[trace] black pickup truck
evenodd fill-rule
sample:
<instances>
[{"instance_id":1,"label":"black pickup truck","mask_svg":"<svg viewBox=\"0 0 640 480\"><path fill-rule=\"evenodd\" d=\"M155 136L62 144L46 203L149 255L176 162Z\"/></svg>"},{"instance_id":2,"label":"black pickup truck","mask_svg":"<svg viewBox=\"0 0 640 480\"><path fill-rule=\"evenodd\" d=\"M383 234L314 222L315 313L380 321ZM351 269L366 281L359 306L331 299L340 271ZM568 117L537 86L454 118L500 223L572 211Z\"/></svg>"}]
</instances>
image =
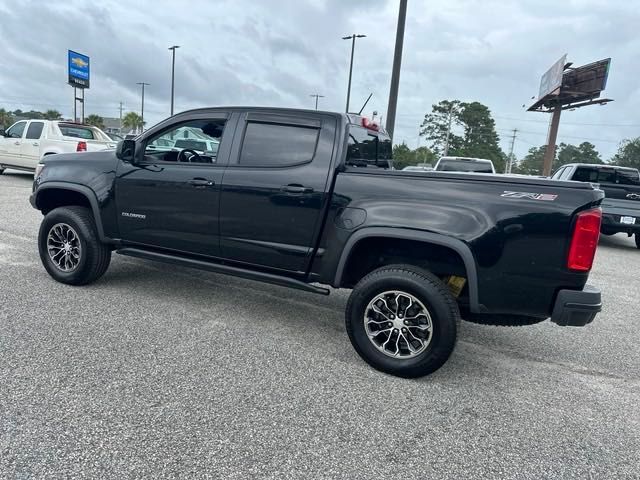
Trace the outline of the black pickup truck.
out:
<instances>
[{"instance_id":1,"label":"black pickup truck","mask_svg":"<svg viewBox=\"0 0 640 480\"><path fill-rule=\"evenodd\" d=\"M626 233L629 237L635 234L636 247L640 249L640 173L637 169L612 165L582 164L575 164L568 164L558 169L552 177L553 179L589 182L598 184L605 194L605 199L602 204L603 214L601 232L606 235L612 235L618 233Z\"/></svg>"},{"instance_id":2,"label":"black pickup truck","mask_svg":"<svg viewBox=\"0 0 640 480\"><path fill-rule=\"evenodd\" d=\"M581 326L591 322L601 307L600 291L586 284L598 242L603 194L591 184L465 173L393 171L390 136L368 119L354 115L303 110L235 107L193 110L170 117L133 140L122 140L115 151L53 155L37 167L31 203L44 214L39 234L40 257L46 270L55 280L72 285L88 284L106 273L113 250L124 255L244 277L326 295L329 287L353 289L346 307L346 330L357 353L375 368L398 376L417 377L436 371L449 357L454 347L460 319L495 325L529 325L549 318L558 325Z\"/></svg>"}]
</instances>

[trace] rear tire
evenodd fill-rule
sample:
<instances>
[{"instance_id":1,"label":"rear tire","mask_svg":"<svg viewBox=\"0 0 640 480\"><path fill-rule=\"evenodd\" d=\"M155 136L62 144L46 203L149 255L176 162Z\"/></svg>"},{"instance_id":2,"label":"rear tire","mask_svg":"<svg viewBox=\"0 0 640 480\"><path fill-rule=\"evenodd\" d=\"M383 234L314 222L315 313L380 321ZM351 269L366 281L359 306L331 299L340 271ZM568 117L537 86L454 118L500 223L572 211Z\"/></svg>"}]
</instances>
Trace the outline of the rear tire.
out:
<instances>
[{"instance_id":1,"label":"rear tire","mask_svg":"<svg viewBox=\"0 0 640 480\"><path fill-rule=\"evenodd\" d=\"M5 169L6 168L0 168L0 175L2 175L4 173Z\"/></svg>"},{"instance_id":2,"label":"rear tire","mask_svg":"<svg viewBox=\"0 0 640 480\"><path fill-rule=\"evenodd\" d=\"M637 232L634 236L635 242L637 248L640 249L640 234L638 233Z\"/></svg>"},{"instance_id":3,"label":"rear tire","mask_svg":"<svg viewBox=\"0 0 640 480\"><path fill-rule=\"evenodd\" d=\"M383 372L406 378L414 378L427 375L437 370L447 361L455 346L460 317L457 303L444 283L431 273L410 265L391 265L374 270L359 281L350 295L345 312L347 333L357 353L372 367Z\"/></svg>"},{"instance_id":4,"label":"rear tire","mask_svg":"<svg viewBox=\"0 0 640 480\"><path fill-rule=\"evenodd\" d=\"M109 265L111 257L111 249L100 241L92 214L88 208L77 206L68 206L54 209L45 216L41 224L39 232L39 251L41 260L45 268L52 278L59 282L72 285L84 285L95 281L105 273Z\"/></svg>"}]
</instances>

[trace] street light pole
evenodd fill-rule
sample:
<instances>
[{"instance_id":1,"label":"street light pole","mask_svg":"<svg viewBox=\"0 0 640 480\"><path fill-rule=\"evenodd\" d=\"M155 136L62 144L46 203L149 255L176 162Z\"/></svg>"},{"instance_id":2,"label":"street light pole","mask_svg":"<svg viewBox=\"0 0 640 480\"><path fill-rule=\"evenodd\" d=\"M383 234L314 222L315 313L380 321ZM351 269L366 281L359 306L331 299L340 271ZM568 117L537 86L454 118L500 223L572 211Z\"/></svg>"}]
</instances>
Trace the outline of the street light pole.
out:
<instances>
[{"instance_id":1,"label":"street light pole","mask_svg":"<svg viewBox=\"0 0 640 480\"><path fill-rule=\"evenodd\" d=\"M315 97L315 110L318 110L318 99L320 98L324 98L324 95L314 94L310 94L310 97Z\"/></svg>"},{"instance_id":2,"label":"street light pole","mask_svg":"<svg viewBox=\"0 0 640 480\"><path fill-rule=\"evenodd\" d=\"M175 44L174 46L167 48L172 51L172 59L171 82L171 102L170 115L173 116L174 112L174 95L175 73L175 52L177 48L181 47Z\"/></svg>"},{"instance_id":3,"label":"street light pole","mask_svg":"<svg viewBox=\"0 0 640 480\"><path fill-rule=\"evenodd\" d=\"M149 83L141 82L137 82L137 85L141 85L142 87L141 108L141 119L142 126L141 128L143 132L144 130L144 104L145 86L149 86L150 84Z\"/></svg>"},{"instance_id":4,"label":"street light pole","mask_svg":"<svg viewBox=\"0 0 640 480\"><path fill-rule=\"evenodd\" d=\"M347 40L352 39L352 44L350 62L348 86L346 104L346 112L349 112L350 99L350 95L352 79L353 63L354 58L355 42L356 38L361 38L366 37L366 35L360 34L355 34L355 33L349 36L342 37L343 40Z\"/></svg>"}]
</instances>

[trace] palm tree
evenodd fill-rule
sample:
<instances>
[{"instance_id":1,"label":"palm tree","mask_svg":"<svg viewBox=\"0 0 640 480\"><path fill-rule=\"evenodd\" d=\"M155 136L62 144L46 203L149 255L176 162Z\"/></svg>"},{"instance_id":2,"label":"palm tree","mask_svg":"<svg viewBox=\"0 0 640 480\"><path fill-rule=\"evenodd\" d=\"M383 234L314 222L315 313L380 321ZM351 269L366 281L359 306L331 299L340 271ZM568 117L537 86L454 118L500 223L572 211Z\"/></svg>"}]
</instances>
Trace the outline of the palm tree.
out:
<instances>
[{"instance_id":1,"label":"palm tree","mask_svg":"<svg viewBox=\"0 0 640 480\"><path fill-rule=\"evenodd\" d=\"M100 116L96 114L91 114L85 118L85 124L94 126L98 128L103 129L105 128L104 121L103 117Z\"/></svg>"},{"instance_id":2,"label":"palm tree","mask_svg":"<svg viewBox=\"0 0 640 480\"><path fill-rule=\"evenodd\" d=\"M7 111L3 108L0 108L0 126L1 128L5 128L9 126L13 123L14 119L12 114L10 113L12 112Z\"/></svg>"},{"instance_id":3,"label":"palm tree","mask_svg":"<svg viewBox=\"0 0 640 480\"><path fill-rule=\"evenodd\" d=\"M144 126L144 123L141 116L134 112L128 112L123 118L122 123L123 127L131 130L135 130L136 132Z\"/></svg>"},{"instance_id":4,"label":"palm tree","mask_svg":"<svg viewBox=\"0 0 640 480\"><path fill-rule=\"evenodd\" d=\"M62 116L60 112L56 110L47 110L43 115L44 119L49 120L57 120L61 119Z\"/></svg>"}]
</instances>

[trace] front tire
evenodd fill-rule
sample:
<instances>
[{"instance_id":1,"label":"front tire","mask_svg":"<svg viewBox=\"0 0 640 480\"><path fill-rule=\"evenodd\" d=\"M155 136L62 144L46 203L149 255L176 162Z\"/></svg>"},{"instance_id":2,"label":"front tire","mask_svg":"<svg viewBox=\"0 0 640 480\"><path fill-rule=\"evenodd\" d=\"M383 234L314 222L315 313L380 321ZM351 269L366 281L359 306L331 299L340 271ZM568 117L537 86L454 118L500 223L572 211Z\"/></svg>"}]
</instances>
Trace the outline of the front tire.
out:
<instances>
[{"instance_id":1,"label":"front tire","mask_svg":"<svg viewBox=\"0 0 640 480\"><path fill-rule=\"evenodd\" d=\"M414 378L427 375L437 370L447 361L455 346L460 315L456 301L442 281L429 272L410 265L392 265L377 269L367 275L355 286L349 298L345 312L347 333L357 353L375 369L404 378Z\"/></svg>"},{"instance_id":2,"label":"front tire","mask_svg":"<svg viewBox=\"0 0 640 480\"><path fill-rule=\"evenodd\" d=\"M108 246L100 242L94 220L90 210L84 207L76 206L68 206L54 209L45 216L41 224L39 232L39 253L43 265L52 278L59 282L72 285L84 285L95 281L105 273L109 265L111 257L111 251Z\"/></svg>"}]
</instances>

